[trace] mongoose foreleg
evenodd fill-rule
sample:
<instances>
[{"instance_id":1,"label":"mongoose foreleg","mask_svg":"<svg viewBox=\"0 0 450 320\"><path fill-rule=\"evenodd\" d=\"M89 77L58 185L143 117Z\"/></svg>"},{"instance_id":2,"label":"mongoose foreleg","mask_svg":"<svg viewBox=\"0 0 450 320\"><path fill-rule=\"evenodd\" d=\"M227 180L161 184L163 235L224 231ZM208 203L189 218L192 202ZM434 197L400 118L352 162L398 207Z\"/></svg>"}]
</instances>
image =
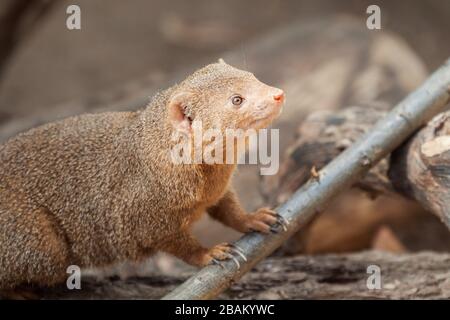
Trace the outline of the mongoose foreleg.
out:
<instances>
[{"instance_id":1,"label":"mongoose foreleg","mask_svg":"<svg viewBox=\"0 0 450 320\"><path fill-rule=\"evenodd\" d=\"M189 264L202 267L210 264L215 263L231 258L231 253L233 252L233 248L229 245L225 243L219 244L211 248L205 248L187 231L181 231L176 237L172 238L163 245L162 250L179 258Z\"/></svg>"},{"instance_id":2,"label":"mongoose foreleg","mask_svg":"<svg viewBox=\"0 0 450 320\"><path fill-rule=\"evenodd\" d=\"M279 215L274 211L269 208L260 208L251 214L247 214L240 204L238 199L233 190L228 190L226 193L216 205L208 209L210 216L228 226L240 232L245 233L253 231L257 231L265 233L274 232L278 230L274 227L277 223L281 224Z\"/></svg>"}]
</instances>

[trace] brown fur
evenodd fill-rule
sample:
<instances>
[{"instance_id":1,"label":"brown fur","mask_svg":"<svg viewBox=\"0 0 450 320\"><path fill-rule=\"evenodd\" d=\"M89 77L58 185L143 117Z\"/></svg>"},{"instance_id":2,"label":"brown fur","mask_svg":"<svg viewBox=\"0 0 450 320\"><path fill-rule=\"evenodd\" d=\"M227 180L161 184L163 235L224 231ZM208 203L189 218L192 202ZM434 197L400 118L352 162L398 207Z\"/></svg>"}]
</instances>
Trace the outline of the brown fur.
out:
<instances>
[{"instance_id":1,"label":"brown fur","mask_svg":"<svg viewBox=\"0 0 450 320\"><path fill-rule=\"evenodd\" d=\"M219 245L211 249L203 248L189 232L190 225L205 211L224 223L244 233L252 229L266 232L275 219L268 209L259 210L256 215L246 215L228 184L236 165L176 165L171 162L168 151L171 146L171 136L178 122L185 121L187 114L196 119L201 119L206 127L235 128L248 126L253 120L262 118L264 127L277 115L270 99L281 91L263 84L250 74L220 62L199 70L180 84L156 95L145 109L135 112L87 114L44 125L14 137L0 147L0 289L6 289L29 283L48 286L65 280L67 266L98 267L126 260L140 260L159 250L166 251L194 265L202 266L211 262L212 258L225 259L226 246ZM229 104L230 94L241 92L248 97L245 107L235 108ZM175 119L167 109L184 107L181 119Z\"/></svg>"}]
</instances>

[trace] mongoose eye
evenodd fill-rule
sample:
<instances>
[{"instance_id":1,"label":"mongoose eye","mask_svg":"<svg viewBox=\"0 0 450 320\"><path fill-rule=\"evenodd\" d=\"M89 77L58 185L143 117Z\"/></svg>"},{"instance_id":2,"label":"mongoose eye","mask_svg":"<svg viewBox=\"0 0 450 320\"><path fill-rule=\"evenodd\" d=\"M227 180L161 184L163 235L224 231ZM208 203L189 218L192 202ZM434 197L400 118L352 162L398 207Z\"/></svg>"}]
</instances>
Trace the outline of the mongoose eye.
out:
<instances>
[{"instance_id":1,"label":"mongoose eye","mask_svg":"<svg viewBox=\"0 0 450 320\"><path fill-rule=\"evenodd\" d=\"M235 105L241 105L244 99L240 96L239 95L235 95L233 96L232 96L231 100L234 106Z\"/></svg>"}]
</instances>

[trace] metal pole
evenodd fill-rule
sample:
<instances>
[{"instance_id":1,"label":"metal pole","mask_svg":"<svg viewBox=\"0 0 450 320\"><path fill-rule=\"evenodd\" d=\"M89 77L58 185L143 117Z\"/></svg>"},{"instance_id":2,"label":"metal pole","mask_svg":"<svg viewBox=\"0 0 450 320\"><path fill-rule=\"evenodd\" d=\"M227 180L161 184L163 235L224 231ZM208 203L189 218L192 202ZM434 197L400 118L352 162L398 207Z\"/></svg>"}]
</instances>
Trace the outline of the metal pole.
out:
<instances>
[{"instance_id":1,"label":"metal pole","mask_svg":"<svg viewBox=\"0 0 450 320\"><path fill-rule=\"evenodd\" d=\"M260 261L269 255L285 241L315 216L336 195L348 188L365 174L368 170L402 143L416 130L422 126L435 115L444 109L445 105L450 101L450 58L445 64L431 75L424 84L404 99L384 118L377 122L373 129L357 142L342 153L319 172L319 177L309 181L299 189L295 193L288 201L278 207L276 211L289 222L288 229L276 234L265 235L257 233L246 234L235 243L243 252L247 259L236 256L240 263L240 268L232 261L224 261L223 266L213 265L205 267L162 299L207 299L214 298L241 277Z\"/></svg>"}]
</instances>

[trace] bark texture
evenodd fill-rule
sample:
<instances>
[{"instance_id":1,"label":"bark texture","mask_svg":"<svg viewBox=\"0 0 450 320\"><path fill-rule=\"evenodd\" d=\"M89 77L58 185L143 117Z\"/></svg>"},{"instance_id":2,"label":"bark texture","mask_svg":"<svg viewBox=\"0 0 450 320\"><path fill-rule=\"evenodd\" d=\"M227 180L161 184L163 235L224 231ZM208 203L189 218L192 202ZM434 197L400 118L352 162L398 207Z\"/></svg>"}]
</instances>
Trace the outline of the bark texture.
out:
<instances>
[{"instance_id":1,"label":"bark texture","mask_svg":"<svg viewBox=\"0 0 450 320\"><path fill-rule=\"evenodd\" d=\"M450 230L450 116L450 112L448 111L438 115L408 141L405 145L394 152L392 156L389 172L389 176L396 189L406 196L416 200L423 206L438 216L446 225Z\"/></svg>"}]
</instances>

